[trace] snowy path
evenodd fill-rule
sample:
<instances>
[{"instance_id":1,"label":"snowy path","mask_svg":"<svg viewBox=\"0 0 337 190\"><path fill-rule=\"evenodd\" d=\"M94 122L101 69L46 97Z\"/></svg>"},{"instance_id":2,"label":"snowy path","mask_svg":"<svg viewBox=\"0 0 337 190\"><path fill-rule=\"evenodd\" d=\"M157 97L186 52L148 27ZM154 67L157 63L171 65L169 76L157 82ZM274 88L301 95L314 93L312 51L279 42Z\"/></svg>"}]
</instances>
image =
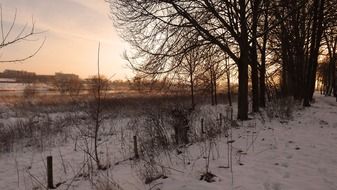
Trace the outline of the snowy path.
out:
<instances>
[{"instance_id":1,"label":"snowy path","mask_svg":"<svg viewBox=\"0 0 337 190\"><path fill-rule=\"evenodd\" d=\"M243 182L242 189L289 190L318 190L322 189L327 190L337 190L337 105L333 98L323 97L317 97L318 103L297 114L298 119L291 121L286 125L278 124L271 124L272 129L262 132L261 137L266 139L258 144L254 152L250 152L251 156L247 156L247 165L239 169L238 183ZM244 184L246 180L257 181L256 187L250 184ZM259 153L259 150L267 149L269 145L271 148L267 151Z\"/></svg>"},{"instance_id":2,"label":"snowy path","mask_svg":"<svg viewBox=\"0 0 337 190\"><path fill-rule=\"evenodd\" d=\"M334 98L320 96L316 97L317 103L311 107L296 113L294 121L282 124L276 121L266 122L263 129L257 129L257 139L254 145L254 151L251 147L246 156L241 156L242 166L237 163L233 164L234 182L233 187L229 169L220 169L216 166L223 165L227 162L227 158L221 158L218 160L211 162L211 171L218 176L217 182L211 184L189 179L192 178L197 179L195 175L175 176L173 180L167 179L163 181L165 190L182 189L220 189L257 190L337 190L337 104ZM251 138L247 132L241 130L238 135L242 137L233 145L237 148L245 150L247 146L247 137L249 142ZM203 167L201 162L199 167Z\"/></svg>"}]
</instances>

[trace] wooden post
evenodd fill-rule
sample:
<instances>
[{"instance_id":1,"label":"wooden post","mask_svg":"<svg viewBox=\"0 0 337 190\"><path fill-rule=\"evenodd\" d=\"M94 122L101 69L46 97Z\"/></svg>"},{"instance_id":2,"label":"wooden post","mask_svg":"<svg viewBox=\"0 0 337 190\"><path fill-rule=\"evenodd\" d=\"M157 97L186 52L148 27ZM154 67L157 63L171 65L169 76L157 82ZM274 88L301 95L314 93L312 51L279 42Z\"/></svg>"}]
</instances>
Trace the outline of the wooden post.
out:
<instances>
[{"instance_id":1,"label":"wooden post","mask_svg":"<svg viewBox=\"0 0 337 190\"><path fill-rule=\"evenodd\" d=\"M227 152L228 164L228 168L230 168L230 145L231 144L227 143ZM228 142L228 137L227 140Z\"/></svg>"},{"instance_id":2,"label":"wooden post","mask_svg":"<svg viewBox=\"0 0 337 190\"><path fill-rule=\"evenodd\" d=\"M134 144L134 150L135 158L138 159L139 158L138 147L137 143L138 145L137 140L137 136L133 136Z\"/></svg>"},{"instance_id":3,"label":"wooden post","mask_svg":"<svg viewBox=\"0 0 337 190\"><path fill-rule=\"evenodd\" d=\"M230 105L230 107L227 107L226 110L226 115L227 119L233 120L233 109Z\"/></svg>"},{"instance_id":4,"label":"wooden post","mask_svg":"<svg viewBox=\"0 0 337 190\"><path fill-rule=\"evenodd\" d=\"M201 118L201 134L204 134L205 133L204 128L204 120L205 119Z\"/></svg>"},{"instance_id":5,"label":"wooden post","mask_svg":"<svg viewBox=\"0 0 337 190\"><path fill-rule=\"evenodd\" d=\"M221 128L222 124L222 115L223 114L219 113L219 125Z\"/></svg>"},{"instance_id":6,"label":"wooden post","mask_svg":"<svg viewBox=\"0 0 337 190\"><path fill-rule=\"evenodd\" d=\"M50 189L54 189L53 180L53 161L52 156L47 156L47 184L48 182L47 187Z\"/></svg>"}]
</instances>

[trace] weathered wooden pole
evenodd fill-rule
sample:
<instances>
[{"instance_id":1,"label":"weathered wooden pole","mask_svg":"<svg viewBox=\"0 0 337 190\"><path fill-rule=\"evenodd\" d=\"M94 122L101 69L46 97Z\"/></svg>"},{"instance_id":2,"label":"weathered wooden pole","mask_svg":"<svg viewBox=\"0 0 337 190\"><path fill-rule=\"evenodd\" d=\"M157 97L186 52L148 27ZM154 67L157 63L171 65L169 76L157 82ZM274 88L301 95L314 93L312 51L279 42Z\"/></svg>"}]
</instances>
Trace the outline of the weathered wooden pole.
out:
<instances>
[{"instance_id":1,"label":"weathered wooden pole","mask_svg":"<svg viewBox=\"0 0 337 190\"><path fill-rule=\"evenodd\" d=\"M137 160L139 157L138 149L137 136L133 136L134 144L134 154L136 155L134 155Z\"/></svg>"},{"instance_id":2,"label":"weathered wooden pole","mask_svg":"<svg viewBox=\"0 0 337 190\"><path fill-rule=\"evenodd\" d=\"M230 107L227 107L226 110L226 115L227 119L233 120L233 109L230 105Z\"/></svg>"},{"instance_id":3,"label":"weathered wooden pole","mask_svg":"<svg viewBox=\"0 0 337 190\"><path fill-rule=\"evenodd\" d=\"M53 161L52 156L47 156L47 183L48 183L47 185L48 189L54 189L53 180Z\"/></svg>"},{"instance_id":4,"label":"weathered wooden pole","mask_svg":"<svg viewBox=\"0 0 337 190\"><path fill-rule=\"evenodd\" d=\"M205 119L201 118L201 134L204 134L205 133L204 128L204 120Z\"/></svg>"}]
</instances>

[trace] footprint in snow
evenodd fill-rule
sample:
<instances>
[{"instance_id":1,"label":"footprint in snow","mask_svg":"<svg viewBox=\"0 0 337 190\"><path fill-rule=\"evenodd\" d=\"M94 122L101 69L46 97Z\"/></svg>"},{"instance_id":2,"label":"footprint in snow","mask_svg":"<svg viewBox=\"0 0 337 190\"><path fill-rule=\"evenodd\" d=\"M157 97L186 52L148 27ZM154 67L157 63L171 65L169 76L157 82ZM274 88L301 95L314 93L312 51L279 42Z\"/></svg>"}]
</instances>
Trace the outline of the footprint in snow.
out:
<instances>
[{"instance_id":1,"label":"footprint in snow","mask_svg":"<svg viewBox=\"0 0 337 190\"><path fill-rule=\"evenodd\" d=\"M333 128L337 128L337 123L334 123L333 126Z\"/></svg>"},{"instance_id":2,"label":"footprint in snow","mask_svg":"<svg viewBox=\"0 0 337 190\"><path fill-rule=\"evenodd\" d=\"M292 159L294 157L291 155L286 156L287 159Z\"/></svg>"},{"instance_id":3,"label":"footprint in snow","mask_svg":"<svg viewBox=\"0 0 337 190\"><path fill-rule=\"evenodd\" d=\"M288 163L282 163L281 166L287 168L288 168Z\"/></svg>"},{"instance_id":4,"label":"footprint in snow","mask_svg":"<svg viewBox=\"0 0 337 190\"><path fill-rule=\"evenodd\" d=\"M274 183L272 186L272 190L281 190L281 184L279 183Z\"/></svg>"},{"instance_id":5,"label":"footprint in snow","mask_svg":"<svg viewBox=\"0 0 337 190\"><path fill-rule=\"evenodd\" d=\"M283 178L290 178L290 174L291 173L287 172L283 175Z\"/></svg>"},{"instance_id":6,"label":"footprint in snow","mask_svg":"<svg viewBox=\"0 0 337 190\"><path fill-rule=\"evenodd\" d=\"M267 190L281 190L281 184L279 183L273 183L271 184L267 182L266 182L262 185L264 185L264 189Z\"/></svg>"},{"instance_id":7,"label":"footprint in snow","mask_svg":"<svg viewBox=\"0 0 337 190\"><path fill-rule=\"evenodd\" d=\"M326 122L328 121L320 120L319 124L324 125L328 125L330 123Z\"/></svg>"},{"instance_id":8,"label":"footprint in snow","mask_svg":"<svg viewBox=\"0 0 337 190\"><path fill-rule=\"evenodd\" d=\"M318 168L319 173L324 174L328 173L327 172L327 169L325 168Z\"/></svg>"}]
</instances>

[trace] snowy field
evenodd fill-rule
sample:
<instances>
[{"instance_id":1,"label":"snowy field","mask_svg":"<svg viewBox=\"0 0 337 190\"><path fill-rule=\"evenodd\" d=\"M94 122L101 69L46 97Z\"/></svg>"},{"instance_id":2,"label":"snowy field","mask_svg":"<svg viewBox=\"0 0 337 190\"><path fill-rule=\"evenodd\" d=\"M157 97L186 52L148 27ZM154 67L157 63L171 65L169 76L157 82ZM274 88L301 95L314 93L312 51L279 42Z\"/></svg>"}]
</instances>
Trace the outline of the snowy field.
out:
<instances>
[{"instance_id":1,"label":"snowy field","mask_svg":"<svg viewBox=\"0 0 337 190\"><path fill-rule=\"evenodd\" d=\"M69 189L84 190L94 189L99 190L121 189L130 190L152 189L157 190L201 190L208 189L221 190L225 189L248 190L337 190L337 105L335 98L316 95L316 101L311 107L294 111L291 118L285 119L280 117L271 119L267 117L268 113L252 116L253 120L242 122L232 122L226 133L219 135L211 141L196 140L190 144L167 150L159 154L155 159L150 161L154 166L150 168L145 159L130 160L133 154L133 146L132 137L134 133L133 118L120 116L106 120L102 129L99 148L102 162L108 167L104 170L97 170L88 167L88 155L84 153L84 144L82 140L75 137L76 130L69 129L68 139L60 143L48 137L45 147L16 146L9 152L0 153L0 190L18 190L45 189L47 184L46 173L46 157L52 154L54 162L54 184L61 190ZM192 130L196 134L200 134L200 118L207 118L216 119L219 112L225 114L226 106L213 107L209 106L203 106L191 122ZM214 175L209 182L200 179L206 170L207 160L209 160L209 167L208 172ZM145 184L145 179L147 175L159 176L149 184ZM1 121L7 124L16 120L7 117ZM51 118L61 117L63 113L55 113ZM232 136L233 143L227 143ZM205 125L206 131L208 125L206 121ZM231 164L227 165L231 159Z\"/></svg>"}]
</instances>

